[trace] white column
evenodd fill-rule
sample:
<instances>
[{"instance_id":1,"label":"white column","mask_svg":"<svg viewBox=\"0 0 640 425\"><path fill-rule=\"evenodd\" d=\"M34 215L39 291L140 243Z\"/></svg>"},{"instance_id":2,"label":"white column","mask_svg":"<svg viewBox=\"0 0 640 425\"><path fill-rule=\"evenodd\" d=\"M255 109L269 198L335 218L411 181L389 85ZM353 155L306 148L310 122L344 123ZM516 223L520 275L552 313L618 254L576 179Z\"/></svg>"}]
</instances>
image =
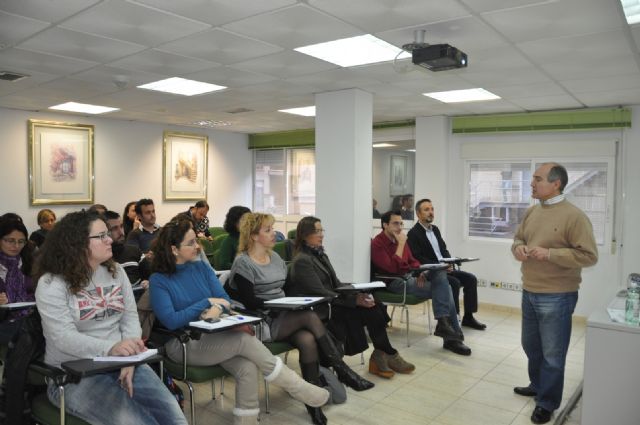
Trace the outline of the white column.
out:
<instances>
[{"instance_id":1,"label":"white column","mask_svg":"<svg viewBox=\"0 0 640 425\"><path fill-rule=\"evenodd\" d=\"M431 199L435 209L437 226L445 233L447 213L446 215L448 198L447 193L448 157L448 147L450 131L450 121L448 117L440 116L416 118L415 141L416 150L415 159L415 201L424 198Z\"/></svg>"},{"instance_id":2,"label":"white column","mask_svg":"<svg viewBox=\"0 0 640 425\"><path fill-rule=\"evenodd\" d=\"M640 192L637 185L640 180L640 168L638 164L640 160L640 105L634 105L632 109L632 127L624 130L624 136L622 156L619 166L622 166L622 187L618 189L621 193L619 206L623 210L618 215L622 222L622 228L618 234L621 239L622 247L621 251L622 271L620 286L626 286L629 273L640 273L640 265L638 260L640 256L640 220L638 220L640 208Z\"/></svg>"},{"instance_id":3,"label":"white column","mask_svg":"<svg viewBox=\"0 0 640 425\"><path fill-rule=\"evenodd\" d=\"M316 114L315 125L316 181L316 213L326 230L324 245L339 278L347 282L361 282L368 281L370 272L370 248L372 197L372 95L359 89L349 89L339 91L322 93L315 95Z\"/></svg>"}]
</instances>

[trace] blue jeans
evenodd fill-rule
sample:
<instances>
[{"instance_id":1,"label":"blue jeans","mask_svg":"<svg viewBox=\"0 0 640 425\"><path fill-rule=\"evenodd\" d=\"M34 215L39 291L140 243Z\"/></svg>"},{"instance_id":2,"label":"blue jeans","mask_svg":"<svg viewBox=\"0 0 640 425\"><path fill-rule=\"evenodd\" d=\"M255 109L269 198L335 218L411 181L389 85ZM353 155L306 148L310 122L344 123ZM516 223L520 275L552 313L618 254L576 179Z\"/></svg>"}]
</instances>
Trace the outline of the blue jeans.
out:
<instances>
[{"instance_id":1,"label":"blue jeans","mask_svg":"<svg viewBox=\"0 0 640 425\"><path fill-rule=\"evenodd\" d=\"M152 369L146 365L136 367L133 379L133 399L119 385L118 379L120 371L84 377L78 384L68 384L64 387L65 393L65 411L96 425L132 425L136 424L163 425L170 425L174 424L187 425L187 421L176 400ZM48 387L48 397L54 405L59 406L59 396L57 387L51 383Z\"/></svg>"},{"instance_id":2,"label":"blue jeans","mask_svg":"<svg viewBox=\"0 0 640 425\"><path fill-rule=\"evenodd\" d=\"M448 282L446 271L438 270L440 271L427 271L425 284L420 288L417 284L417 279L412 277L406 281L407 287L407 293L414 295L420 298L432 299L434 313L434 317L437 319L448 316L454 328L459 331L461 330L459 325L451 288ZM387 287L390 291L397 293L403 293L404 289L404 280L400 279L396 279L388 284Z\"/></svg>"},{"instance_id":3,"label":"blue jeans","mask_svg":"<svg viewBox=\"0 0 640 425\"><path fill-rule=\"evenodd\" d=\"M537 392L536 405L550 411L556 410L560 406L563 392L565 362L571 335L572 323L572 317L578 298L578 292L560 293L533 293L523 290L522 303L522 346L528 358L528 370L531 387Z\"/></svg>"}]
</instances>

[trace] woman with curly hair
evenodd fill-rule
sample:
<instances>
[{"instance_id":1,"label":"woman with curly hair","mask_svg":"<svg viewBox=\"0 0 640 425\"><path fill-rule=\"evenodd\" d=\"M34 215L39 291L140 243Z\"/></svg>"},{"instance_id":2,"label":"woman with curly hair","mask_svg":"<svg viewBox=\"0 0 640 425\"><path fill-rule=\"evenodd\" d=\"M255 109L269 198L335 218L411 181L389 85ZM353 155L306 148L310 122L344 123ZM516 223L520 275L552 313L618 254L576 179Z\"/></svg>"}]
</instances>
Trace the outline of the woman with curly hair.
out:
<instances>
[{"instance_id":1,"label":"woman with curly hair","mask_svg":"<svg viewBox=\"0 0 640 425\"><path fill-rule=\"evenodd\" d=\"M255 213L248 213L243 216L240 225L239 254L232 265L229 283L229 292L232 297L241 302L250 310L258 311L267 316L272 341L288 341L298 349L301 369L304 378L310 382L324 384L320 378L319 369L319 350L323 353L329 365L333 367L340 381L358 392L372 388L374 384L361 377L344 362L340 352L329 335L324 325L315 312L310 310L277 312L269 310L265 301L286 296L283 290L287 273L287 267L279 255L272 250L275 243L274 217L269 214ZM320 408L306 406L314 424L326 424L327 420Z\"/></svg>"},{"instance_id":2,"label":"woman with curly hair","mask_svg":"<svg viewBox=\"0 0 640 425\"><path fill-rule=\"evenodd\" d=\"M68 214L60 220L48 235L35 264L35 277L38 281L36 292L36 303L41 316L46 345L45 362L58 367L64 362L101 356L126 356L136 354L146 350L140 337L141 331L132 289L124 269L112 260L112 242L103 218L94 213L82 211ZM85 377L78 383L65 385L65 406L68 411L90 423L111 424L188 424L175 399L148 365L122 367L120 371ZM59 405L59 394L56 386L50 382L47 395L53 404Z\"/></svg>"},{"instance_id":3,"label":"woman with curly hair","mask_svg":"<svg viewBox=\"0 0 640 425\"><path fill-rule=\"evenodd\" d=\"M244 214L251 212L249 208L242 206L232 206L226 214L224 225L223 226L228 235L221 244L217 260L217 267L221 270L229 270L231 267L238 252L239 236L239 226L240 220Z\"/></svg>"},{"instance_id":4,"label":"woman with curly hair","mask_svg":"<svg viewBox=\"0 0 640 425\"><path fill-rule=\"evenodd\" d=\"M153 274L150 279L151 301L155 315L165 327L171 330L186 326L191 321L202 319L215 319L230 308L229 298L211 268L198 259L198 242L191 220L178 219L165 225L154 242ZM234 413L234 424L257 425L259 411L258 388L258 369L262 372L266 380L285 389L291 396L309 405L320 406L327 402L329 395L327 391L304 381L284 364L281 359L274 355L256 338L244 332L230 330L213 334L203 334L199 340L189 340L187 364L199 366L220 365L236 378L236 392ZM182 357L182 346L176 338L166 343L167 355L178 362Z\"/></svg>"}]
</instances>

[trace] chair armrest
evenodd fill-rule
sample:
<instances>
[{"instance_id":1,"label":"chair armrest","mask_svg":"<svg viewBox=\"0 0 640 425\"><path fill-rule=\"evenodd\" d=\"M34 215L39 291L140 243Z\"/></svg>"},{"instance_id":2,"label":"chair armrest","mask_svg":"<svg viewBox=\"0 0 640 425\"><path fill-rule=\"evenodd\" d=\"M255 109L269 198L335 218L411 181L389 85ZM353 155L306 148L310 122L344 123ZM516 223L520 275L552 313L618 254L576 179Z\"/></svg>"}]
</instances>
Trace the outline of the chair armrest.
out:
<instances>
[{"instance_id":1,"label":"chair armrest","mask_svg":"<svg viewBox=\"0 0 640 425\"><path fill-rule=\"evenodd\" d=\"M51 379L56 386L63 386L69 383L76 383L80 381L79 377L75 377L68 374L63 369L49 365L42 361L38 360L33 360L29 365L29 369L34 372L47 378Z\"/></svg>"}]
</instances>

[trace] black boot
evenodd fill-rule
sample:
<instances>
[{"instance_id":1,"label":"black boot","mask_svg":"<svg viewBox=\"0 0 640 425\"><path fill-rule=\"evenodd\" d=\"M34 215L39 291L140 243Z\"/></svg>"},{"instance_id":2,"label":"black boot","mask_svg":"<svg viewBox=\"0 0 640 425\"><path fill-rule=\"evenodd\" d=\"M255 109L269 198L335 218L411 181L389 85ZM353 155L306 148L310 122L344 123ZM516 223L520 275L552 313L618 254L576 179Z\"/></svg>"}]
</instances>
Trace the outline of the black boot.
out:
<instances>
[{"instance_id":1,"label":"black boot","mask_svg":"<svg viewBox=\"0 0 640 425\"><path fill-rule=\"evenodd\" d=\"M374 387L375 384L363 378L353 371L343 360L337 348L329 336L325 334L325 335L317 339L318 346L322 351L337 375L339 380L356 391L363 391Z\"/></svg>"},{"instance_id":2,"label":"black boot","mask_svg":"<svg viewBox=\"0 0 640 425\"><path fill-rule=\"evenodd\" d=\"M443 338L446 340L462 340L461 333L455 330L449 318L445 316L437 319L438 321L434 334L435 335Z\"/></svg>"},{"instance_id":3,"label":"black boot","mask_svg":"<svg viewBox=\"0 0 640 425\"><path fill-rule=\"evenodd\" d=\"M328 384L322 375L320 374L318 362L314 362L310 363L300 363L302 377L308 382L320 387L327 388ZM327 425L328 420L320 407L314 407L307 405L305 405L314 425Z\"/></svg>"}]
</instances>

